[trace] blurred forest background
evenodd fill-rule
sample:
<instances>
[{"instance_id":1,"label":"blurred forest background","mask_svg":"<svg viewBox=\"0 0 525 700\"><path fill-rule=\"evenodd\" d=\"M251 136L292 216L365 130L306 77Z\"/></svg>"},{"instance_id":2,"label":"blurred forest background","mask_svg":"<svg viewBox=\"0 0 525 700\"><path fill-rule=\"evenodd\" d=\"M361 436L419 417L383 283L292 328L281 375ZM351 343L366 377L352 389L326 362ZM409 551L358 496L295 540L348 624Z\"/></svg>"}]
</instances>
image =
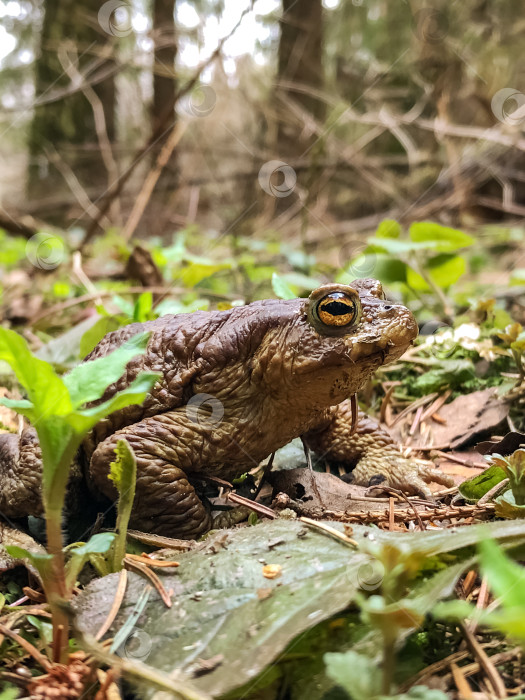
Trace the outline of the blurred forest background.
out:
<instances>
[{"instance_id":1,"label":"blurred forest background","mask_svg":"<svg viewBox=\"0 0 525 700\"><path fill-rule=\"evenodd\" d=\"M488 256L473 256L469 271L477 272L505 242L502 266L509 272L499 281L521 284L525 263L520 258L525 210L525 64L523 54L525 7L511 0L436 1L431 6L417 0L259 0L252 2L229 0L108 0L2 0L0 34L2 123L0 187L1 266L5 274L25 256L40 270L56 269L74 250L98 259L87 271L90 280L117 278L136 238L146 240L161 277L189 288L211 279L207 287L218 293L242 294L248 299L271 293L270 278L282 259L293 293L311 288L313 269L327 279L369 250L367 238L385 218L407 227L414 221L429 220L468 230L496 247ZM388 275L362 260L349 271L354 276L376 275L394 283L407 279L391 246ZM72 288L65 276L52 293L65 298L87 291L85 281ZM133 260L130 276L149 286L163 279L142 274L147 263ZM8 319L32 318L39 309L35 308L4 311ZM20 279L7 278L3 288L12 289ZM178 274L165 270L175 260ZM443 285L457 281L459 269Z\"/></svg>"}]
</instances>

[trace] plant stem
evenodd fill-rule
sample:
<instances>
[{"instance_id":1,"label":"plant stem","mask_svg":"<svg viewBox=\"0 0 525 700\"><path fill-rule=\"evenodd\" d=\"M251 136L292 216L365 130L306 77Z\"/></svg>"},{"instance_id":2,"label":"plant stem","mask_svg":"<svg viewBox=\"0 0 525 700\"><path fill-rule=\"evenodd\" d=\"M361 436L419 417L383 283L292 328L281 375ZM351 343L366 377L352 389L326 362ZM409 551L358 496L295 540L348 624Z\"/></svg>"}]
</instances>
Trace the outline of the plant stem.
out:
<instances>
[{"instance_id":1,"label":"plant stem","mask_svg":"<svg viewBox=\"0 0 525 700\"><path fill-rule=\"evenodd\" d=\"M68 598L65 580L65 566L63 548L61 524L61 511L46 510L47 551L53 555L51 567L51 574L44 586L52 615L53 637L53 654L55 659L67 665L68 657L69 620L57 603L57 599Z\"/></svg>"},{"instance_id":2,"label":"plant stem","mask_svg":"<svg viewBox=\"0 0 525 700\"><path fill-rule=\"evenodd\" d=\"M52 572L52 576L50 581L52 592L62 597L67 598L65 579L65 563L63 549L61 518L61 510L56 511L54 510L46 509L46 524L47 546L48 552L53 555Z\"/></svg>"},{"instance_id":3,"label":"plant stem","mask_svg":"<svg viewBox=\"0 0 525 700\"><path fill-rule=\"evenodd\" d=\"M416 255L416 265L414 266L425 282L434 293L441 305L444 317L447 323L452 323L453 317L453 311L448 300L443 291L434 281L431 276L426 270L424 265Z\"/></svg>"},{"instance_id":4,"label":"plant stem","mask_svg":"<svg viewBox=\"0 0 525 700\"><path fill-rule=\"evenodd\" d=\"M390 695L393 677L395 656L394 651L394 641L391 636L385 634L383 637L383 648L382 671L382 694L386 696Z\"/></svg>"},{"instance_id":5,"label":"plant stem","mask_svg":"<svg viewBox=\"0 0 525 700\"><path fill-rule=\"evenodd\" d=\"M71 440L52 470L55 478L44 484L44 491L43 496L46 524L47 550L52 556L51 569L49 577L43 581L46 594L51 610L52 615L53 637L54 647L53 651L55 659L67 664L68 660L69 620L60 605L60 601L70 598L70 592L66 584L65 561L63 549L62 522L62 514L71 463L78 448L79 440ZM53 456L43 450L44 474L46 476L46 468L53 464Z\"/></svg>"},{"instance_id":6,"label":"plant stem","mask_svg":"<svg viewBox=\"0 0 525 700\"><path fill-rule=\"evenodd\" d=\"M513 349L511 351L516 365L518 370L520 382L525 379L525 366L523 362L523 353Z\"/></svg>"}]
</instances>

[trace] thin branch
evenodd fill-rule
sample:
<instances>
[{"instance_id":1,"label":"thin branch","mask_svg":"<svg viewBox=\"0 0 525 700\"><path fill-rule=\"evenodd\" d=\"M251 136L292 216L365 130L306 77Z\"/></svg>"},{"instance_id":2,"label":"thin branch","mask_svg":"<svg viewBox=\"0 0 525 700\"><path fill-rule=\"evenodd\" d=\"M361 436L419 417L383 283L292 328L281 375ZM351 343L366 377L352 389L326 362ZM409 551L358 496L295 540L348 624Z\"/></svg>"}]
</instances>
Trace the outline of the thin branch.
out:
<instances>
[{"instance_id":1,"label":"thin branch","mask_svg":"<svg viewBox=\"0 0 525 700\"><path fill-rule=\"evenodd\" d=\"M99 209L89 196L72 169L63 159L52 144L48 143L44 150L45 154L48 159L56 168L60 172L77 201L83 209L85 214L93 220L100 218L104 225L110 225L109 219L101 214Z\"/></svg>"},{"instance_id":2,"label":"thin branch","mask_svg":"<svg viewBox=\"0 0 525 700\"><path fill-rule=\"evenodd\" d=\"M473 653L491 684L497 698L504 698L508 697L507 691L504 683L494 664L481 646L473 633L469 629L465 623L461 623L460 627L468 645Z\"/></svg>"},{"instance_id":3,"label":"thin branch","mask_svg":"<svg viewBox=\"0 0 525 700\"><path fill-rule=\"evenodd\" d=\"M176 146L182 137L187 126L177 121L157 157L156 161L153 168L149 172L138 195L135 203L121 235L124 241L128 241L133 235L136 229L152 195L155 186L163 170L166 166Z\"/></svg>"},{"instance_id":4,"label":"thin branch","mask_svg":"<svg viewBox=\"0 0 525 700\"><path fill-rule=\"evenodd\" d=\"M0 623L0 632L14 641L36 660L47 673L53 668L51 663L35 646L5 625Z\"/></svg>"},{"instance_id":5,"label":"thin branch","mask_svg":"<svg viewBox=\"0 0 525 700\"><path fill-rule=\"evenodd\" d=\"M92 109L97 137L100 149L101 156L108 175L108 186L119 177L119 171L117 163L114 157L111 143L108 134L104 106L102 102L97 94L90 84L85 82L80 72L74 63L69 59L68 49L75 51L75 46L72 42L68 42L59 46L58 57L63 68L73 83L80 84L82 92L90 104ZM121 209L119 199L115 198L114 202L116 211L116 218L118 222L121 217Z\"/></svg>"},{"instance_id":6,"label":"thin branch","mask_svg":"<svg viewBox=\"0 0 525 700\"><path fill-rule=\"evenodd\" d=\"M199 80L202 73L220 54L225 43L237 30L245 16L252 8L253 3L242 13L240 18L229 34L222 38L210 57L199 66L193 76L175 96L174 105L162 117L157 131L144 146L139 149L129 167L112 185L102 196L106 196L106 201L101 208L102 216L108 211L114 198L120 195L135 169L142 160L157 143L162 140L172 127L172 112L177 102L187 94L191 92ZM87 231L79 249L82 250L91 240L99 229L99 221L93 223ZM166 127L167 122L171 122L170 125Z\"/></svg>"},{"instance_id":7,"label":"thin branch","mask_svg":"<svg viewBox=\"0 0 525 700\"><path fill-rule=\"evenodd\" d=\"M69 299L46 309L29 319L28 325L34 325L44 318L51 315L55 315L80 304L97 300L100 298L115 296L115 290L97 290L96 292ZM162 287L152 286L150 287L130 287L124 290L119 290L119 294L141 294L149 291L155 294L174 295L187 293L187 288L175 287ZM239 296L217 293L211 290L203 290L201 292L215 298L231 300L237 299Z\"/></svg>"}]
</instances>

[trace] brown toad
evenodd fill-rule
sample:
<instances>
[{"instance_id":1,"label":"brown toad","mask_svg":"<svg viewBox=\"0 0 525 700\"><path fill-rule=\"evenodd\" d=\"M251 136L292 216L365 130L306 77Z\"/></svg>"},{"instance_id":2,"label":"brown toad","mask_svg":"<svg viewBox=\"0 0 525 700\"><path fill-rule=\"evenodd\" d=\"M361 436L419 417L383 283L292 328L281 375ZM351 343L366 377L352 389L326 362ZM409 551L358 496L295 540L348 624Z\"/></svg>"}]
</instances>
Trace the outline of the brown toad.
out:
<instances>
[{"instance_id":1,"label":"brown toad","mask_svg":"<svg viewBox=\"0 0 525 700\"><path fill-rule=\"evenodd\" d=\"M365 279L353 281L352 285L327 284L314 291L308 299L266 300L228 310L165 316L144 324L133 324L107 335L85 360L102 357L142 330L152 332L146 353L130 362L122 378L107 390L104 399L125 387L144 369L163 374L142 406L130 406L101 421L84 443L79 461L85 465L85 476L92 492L114 501L116 493L107 475L118 438L125 437L136 453L138 472L132 527L174 537L192 538L211 528L210 508L199 496L193 484L208 476L231 479L244 473L297 436L303 437L307 445L330 460L354 468L355 483L368 483L371 477L380 473L390 485L412 492L428 493L425 481L433 479L449 485L450 479L442 473L404 460L386 432L361 412L353 435L350 397L355 394L378 367L400 357L417 335L417 325L409 309L386 301L379 281ZM20 435L0 435L0 511L10 517L41 514L40 487L40 452L34 429L28 428Z\"/></svg>"}]
</instances>

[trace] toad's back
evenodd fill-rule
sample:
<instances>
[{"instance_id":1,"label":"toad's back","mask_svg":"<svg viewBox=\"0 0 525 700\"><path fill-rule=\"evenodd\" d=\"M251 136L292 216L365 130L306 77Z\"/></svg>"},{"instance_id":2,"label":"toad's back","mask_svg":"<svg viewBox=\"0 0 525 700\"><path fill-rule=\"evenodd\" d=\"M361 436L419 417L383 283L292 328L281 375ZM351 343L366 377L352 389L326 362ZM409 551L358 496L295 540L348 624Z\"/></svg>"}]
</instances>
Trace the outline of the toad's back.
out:
<instances>
[{"instance_id":1,"label":"toad's back","mask_svg":"<svg viewBox=\"0 0 525 700\"><path fill-rule=\"evenodd\" d=\"M294 437L301 436L324 452L333 432L336 460L350 463L363 456L358 448L359 436L351 441L347 397L354 395L377 367L398 358L417 335L417 326L408 308L386 302L380 284L373 280L357 280L351 285L324 285L305 299L261 301L228 310L167 316L144 324L133 324L106 336L85 360L104 356L143 330L151 333L146 353L130 362L120 380L108 388L103 401L129 384L142 371L156 371L162 376L142 406L127 407L99 423L83 445L88 479L96 493L113 499L116 495L107 476L118 438L126 438L137 456L137 488L131 523L137 528L178 537L192 537L210 527L210 512L194 488L201 476L231 477L246 471ZM41 466L39 448L32 428L20 436L4 436L0 443L0 475L9 475L0 493L0 507L8 516L39 512L37 476ZM364 429L370 449L370 421ZM341 444L347 445L346 458L341 459Z\"/></svg>"}]
</instances>

